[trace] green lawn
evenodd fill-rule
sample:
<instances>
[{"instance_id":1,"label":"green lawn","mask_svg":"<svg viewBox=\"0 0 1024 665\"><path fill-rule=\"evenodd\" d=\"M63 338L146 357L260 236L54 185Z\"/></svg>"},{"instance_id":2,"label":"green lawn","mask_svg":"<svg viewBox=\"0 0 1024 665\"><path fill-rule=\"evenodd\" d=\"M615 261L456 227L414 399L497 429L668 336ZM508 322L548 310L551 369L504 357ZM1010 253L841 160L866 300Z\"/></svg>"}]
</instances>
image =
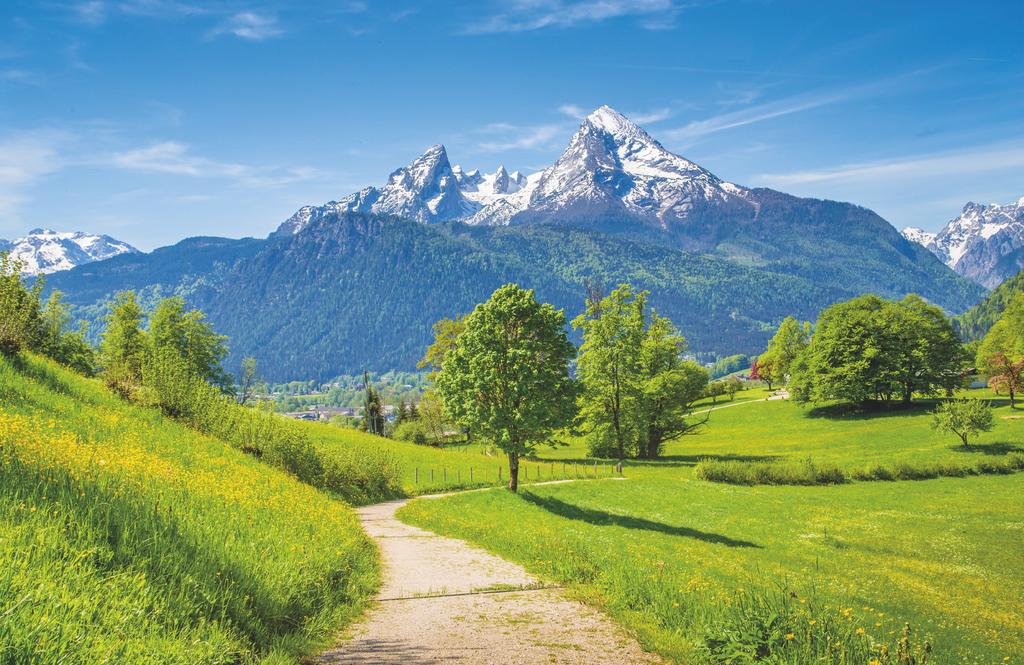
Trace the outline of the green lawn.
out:
<instances>
[{"instance_id":1,"label":"green lawn","mask_svg":"<svg viewBox=\"0 0 1024 665\"><path fill-rule=\"evenodd\" d=\"M1024 474L894 482L862 482L820 487L742 487L696 481L691 467L704 456L799 459L809 456L853 469L870 461L996 459L1024 446L1024 425L1006 405L997 408L997 427L965 453L950 436L932 432L927 408L860 415L802 408L788 402L762 401L716 411L706 432L670 444L664 463L629 465L626 479L528 488L520 497L498 490L410 504L399 514L412 523L477 542L549 578L569 584L584 598L603 607L638 635L645 645L680 661L729 661L730 648L771 654L781 662L866 662L872 642L894 646L906 621L918 643L927 638L934 647L931 663L1024 661ZM556 453L569 457L586 451L577 443ZM846 645L821 647L828 639ZM798 594L794 599L781 592L782 587ZM736 601L740 589L749 600Z\"/></svg>"},{"instance_id":2,"label":"green lawn","mask_svg":"<svg viewBox=\"0 0 1024 665\"><path fill-rule=\"evenodd\" d=\"M707 426L698 433L670 442L659 462L626 461L626 475L649 477L692 477L691 469L702 458L799 460L811 457L817 462L832 462L848 470L861 468L875 462L926 461L971 462L1024 449L1024 409L1011 410L1005 397L996 397L988 390L971 390L964 394L994 403L996 426L992 431L979 436L969 449L964 449L955 436L933 431L930 426L934 400L920 400L908 409L897 407L864 413L848 412L833 406L816 407L800 406L786 400L765 401L763 393L758 400L712 411ZM537 456L546 459L585 459L588 453L582 438L560 437L570 445L553 449L541 448Z\"/></svg>"}]
</instances>

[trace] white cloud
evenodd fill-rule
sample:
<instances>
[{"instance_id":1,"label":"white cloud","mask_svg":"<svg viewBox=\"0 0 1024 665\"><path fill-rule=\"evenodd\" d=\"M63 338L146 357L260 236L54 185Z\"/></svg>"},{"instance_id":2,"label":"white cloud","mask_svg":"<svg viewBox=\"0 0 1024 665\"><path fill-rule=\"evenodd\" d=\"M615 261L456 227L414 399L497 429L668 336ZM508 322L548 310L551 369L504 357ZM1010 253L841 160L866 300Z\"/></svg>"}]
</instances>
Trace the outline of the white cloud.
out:
<instances>
[{"instance_id":1,"label":"white cloud","mask_svg":"<svg viewBox=\"0 0 1024 665\"><path fill-rule=\"evenodd\" d=\"M502 10L468 26L465 31L470 34L479 34L528 31L551 27L565 28L583 24L590 24L621 17L639 17L643 27L650 29L664 29L672 26L679 9L674 0L509 0Z\"/></svg>"},{"instance_id":2,"label":"white cloud","mask_svg":"<svg viewBox=\"0 0 1024 665\"><path fill-rule=\"evenodd\" d=\"M627 117L637 124L641 125L657 123L672 117L672 110L667 108L654 109L646 112L624 113Z\"/></svg>"},{"instance_id":3,"label":"white cloud","mask_svg":"<svg viewBox=\"0 0 1024 665\"><path fill-rule=\"evenodd\" d=\"M230 34L246 40L260 41L281 35L284 31L279 25L275 17L264 15L249 11L233 14L209 33L210 37L226 34Z\"/></svg>"},{"instance_id":4,"label":"white cloud","mask_svg":"<svg viewBox=\"0 0 1024 665\"><path fill-rule=\"evenodd\" d=\"M29 200L28 190L44 177L61 169L64 164L59 151L60 145L67 139L64 135L54 132L22 132L0 139L0 220L12 220L16 217L21 206Z\"/></svg>"},{"instance_id":5,"label":"white cloud","mask_svg":"<svg viewBox=\"0 0 1024 665\"><path fill-rule=\"evenodd\" d=\"M848 164L816 170L807 170L781 174L762 174L755 177L755 182L773 187L782 187L814 183L866 183L948 176L954 174L983 173L1024 167L1024 141L977 147L973 149L902 157L886 160Z\"/></svg>"},{"instance_id":6,"label":"white cloud","mask_svg":"<svg viewBox=\"0 0 1024 665\"><path fill-rule=\"evenodd\" d=\"M558 111L564 115L578 120L582 120L587 116L588 112L580 106L573 104L564 104L558 108Z\"/></svg>"},{"instance_id":7,"label":"white cloud","mask_svg":"<svg viewBox=\"0 0 1024 665\"><path fill-rule=\"evenodd\" d=\"M223 162L196 155L184 144L169 141L154 144L146 147L115 153L100 164L133 171L168 174L204 178L224 178L248 187L274 187L316 179L324 174L312 167L254 167L239 163Z\"/></svg>"},{"instance_id":8,"label":"white cloud","mask_svg":"<svg viewBox=\"0 0 1024 665\"><path fill-rule=\"evenodd\" d=\"M531 149L548 147L553 139L565 133L566 129L564 123L529 126L519 126L506 123L495 123L485 127L482 131L493 138L484 141L479 144L479 149L490 152L498 152L515 149Z\"/></svg>"},{"instance_id":9,"label":"white cloud","mask_svg":"<svg viewBox=\"0 0 1024 665\"><path fill-rule=\"evenodd\" d=\"M106 19L107 11L107 3L102 0L88 0L88 1L77 3L71 8L76 19L81 22L90 25L99 25Z\"/></svg>"},{"instance_id":10,"label":"white cloud","mask_svg":"<svg viewBox=\"0 0 1024 665\"><path fill-rule=\"evenodd\" d=\"M716 132L748 125L848 100L855 96L852 91L838 91L796 96L714 116L700 121L692 121L684 126L663 133L671 141L683 142L690 141Z\"/></svg>"}]
</instances>

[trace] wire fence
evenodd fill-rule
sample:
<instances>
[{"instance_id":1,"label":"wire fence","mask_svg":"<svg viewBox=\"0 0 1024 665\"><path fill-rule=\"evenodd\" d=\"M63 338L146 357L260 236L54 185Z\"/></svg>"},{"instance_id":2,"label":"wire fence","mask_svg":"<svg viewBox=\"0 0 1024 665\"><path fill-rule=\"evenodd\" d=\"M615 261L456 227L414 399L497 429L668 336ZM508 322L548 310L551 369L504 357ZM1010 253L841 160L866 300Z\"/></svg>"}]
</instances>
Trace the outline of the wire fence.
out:
<instances>
[{"instance_id":1,"label":"wire fence","mask_svg":"<svg viewBox=\"0 0 1024 665\"><path fill-rule=\"evenodd\" d=\"M416 488L472 485L470 486L502 485L509 481L509 469L504 464L489 465L429 466L414 468L413 484ZM624 477L622 465L593 461L537 462L520 460L518 481L523 484L559 480L592 479Z\"/></svg>"}]
</instances>

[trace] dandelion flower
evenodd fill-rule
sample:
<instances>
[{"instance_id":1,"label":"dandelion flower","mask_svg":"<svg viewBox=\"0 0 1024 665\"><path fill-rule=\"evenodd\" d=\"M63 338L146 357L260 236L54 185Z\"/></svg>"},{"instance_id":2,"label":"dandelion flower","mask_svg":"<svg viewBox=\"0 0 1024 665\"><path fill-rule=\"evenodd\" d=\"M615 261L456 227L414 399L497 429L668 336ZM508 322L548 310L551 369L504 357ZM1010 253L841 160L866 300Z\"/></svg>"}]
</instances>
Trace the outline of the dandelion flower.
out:
<instances>
[{"instance_id":1,"label":"dandelion flower","mask_svg":"<svg viewBox=\"0 0 1024 665\"><path fill-rule=\"evenodd\" d=\"M786 641L791 641L795 639L795 637L794 633L788 633L784 636Z\"/></svg>"},{"instance_id":2,"label":"dandelion flower","mask_svg":"<svg viewBox=\"0 0 1024 665\"><path fill-rule=\"evenodd\" d=\"M810 619L812 620L809 620L809 625L814 625L818 622L814 619Z\"/></svg>"},{"instance_id":3,"label":"dandelion flower","mask_svg":"<svg viewBox=\"0 0 1024 665\"><path fill-rule=\"evenodd\" d=\"M863 635L865 631L864 628L860 627L858 627L855 632L856 632L857 635Z\"/></svg>"}]
</instances>

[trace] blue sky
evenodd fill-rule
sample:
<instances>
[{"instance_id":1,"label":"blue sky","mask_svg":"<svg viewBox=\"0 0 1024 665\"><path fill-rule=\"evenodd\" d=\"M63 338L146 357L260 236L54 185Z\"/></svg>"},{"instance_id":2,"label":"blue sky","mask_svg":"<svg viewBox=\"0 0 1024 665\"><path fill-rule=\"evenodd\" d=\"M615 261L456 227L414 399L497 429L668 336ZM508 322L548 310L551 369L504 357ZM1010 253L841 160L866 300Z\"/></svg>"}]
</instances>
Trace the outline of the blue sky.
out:
<instances>
[{"instance_id":1,"label":"blue sky","mask_svg":"<svg viewBox=\"0 0 1024 665\"><path fill-rule=\"evenodd\" d=\"M557 158L578 123L578 116L606 103L634 118L670 149L739 184L769 186L796 194L852 201L874 209L896 225L937 229L969 200L1006 203L1024 194L1024 2L687 2L678 0L519 0L461 2L288 2L231 0L203 3L173 0L4 0L0 9L0 237L12 238L36 226L105 232L147 250L191 235L264 236L302 204L323 202L384 179L432 143L445 143L453 162L472 168L538 170Z\"/></svg>"}]
</instances>

